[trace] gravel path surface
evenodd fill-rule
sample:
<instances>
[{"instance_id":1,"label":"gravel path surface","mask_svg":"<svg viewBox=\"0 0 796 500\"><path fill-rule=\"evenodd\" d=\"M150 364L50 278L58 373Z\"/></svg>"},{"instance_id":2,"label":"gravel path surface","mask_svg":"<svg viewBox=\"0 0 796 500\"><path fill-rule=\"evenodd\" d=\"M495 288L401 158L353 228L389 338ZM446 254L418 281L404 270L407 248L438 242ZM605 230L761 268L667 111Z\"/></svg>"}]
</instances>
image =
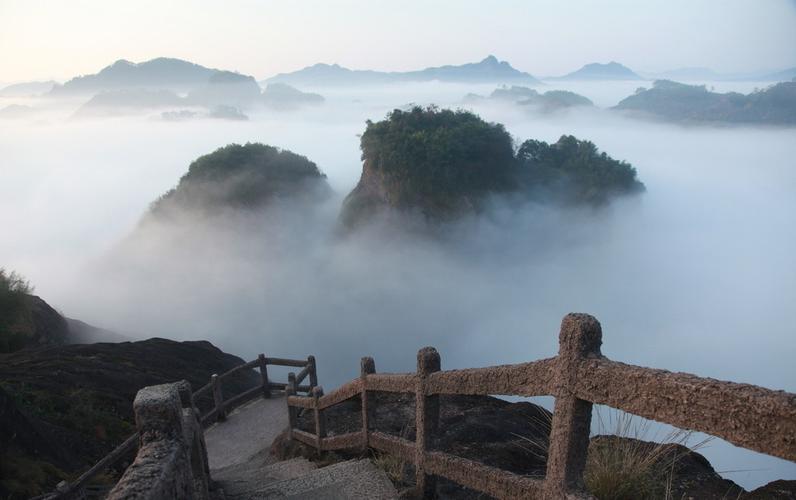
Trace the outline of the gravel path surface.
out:
<instances>
[{"instance_id":1,"label":"gravel path surface","mask_svg":"<svg viewBox=\"0 0 796 500\"><path fill-rule=\"evenodd\" d=\"M227 417L226 421L217 423L205 430L205 439L207 448L210 469L218 469L247 461L259 452L270 447L273 440L287 425L287 417L286 404L283 396L274 395L271 399L258 398L232 411Z\"/></svg>"}]
</instances>

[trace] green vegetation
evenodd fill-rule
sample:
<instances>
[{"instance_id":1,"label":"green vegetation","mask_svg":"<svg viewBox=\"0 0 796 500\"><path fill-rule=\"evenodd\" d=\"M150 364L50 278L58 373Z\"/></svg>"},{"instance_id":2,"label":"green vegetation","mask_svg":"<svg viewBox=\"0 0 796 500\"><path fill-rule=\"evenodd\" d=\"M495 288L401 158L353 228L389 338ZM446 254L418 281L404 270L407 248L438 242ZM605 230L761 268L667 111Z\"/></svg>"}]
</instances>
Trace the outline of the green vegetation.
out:
<instances>
[{"instance_id":1,"label":"green vegetation","mask_svg":"<svg viewBox=\"0 0 796 500\"><path fill-rule=\"evenodd\" d=\"M53 484L68 478L67 474L57 467L46 461L33 459L9 450L0 455L0 491L3 495L4 500L20 500L46 493L50 489L43 485Z\"/></svg>"},{"instance_id":2,"label":"green vegetation","mask_svg":"<svg viewBox=\"0 0 796 500\"><path fill-rule=\"evenodd\" d=\"M471 209L479 210L490 196L509 194L515 199L548 203L600 205L619 195L636 193L643 190L643 184L637 180L635 169L626 162L618 161L601 152L589 141L581 141L571 136L564 136L554 144L531 140L522 144L515 155L513 139L502 125L487 122L471 112L415 107L407 111L394 110L381 122L369 122L361 139L362 158L364 162L362 180L346 200L342 215L343 222L349 226L374 212L376 208L387 206L403 210L418 210L428 218L446 219Z\"/></svg>"},{"instance_id":3,"label":"green vegetation","mask_svg":"<svg viewBox=\"0 0 796 500\"><path fill-rule=\"evenodd\" d=\"M554 198L563 203L600 205L606 203L615 196L643 191L645 186L637 179L637 172L628 162L614 160L604 152L600 152L592 142L578 139L570 135L564 135L555 144L549 144L543 141L529 140L522 144L517 153L523 183L535 196L543 198Z\"/></svg>"},{"instance_id":4,"label":"green vegetation","mask_svg":"<svg viewBox=\"0 0 796 500\"><path fill-rule=\"evenodd\" d=\"M257 143L248 143L244 145L232 144L218 149L212 153L200 157L191 164L187 173L181 178L177 187L169 191L150 207L155 214L174 207L212 210L225 207L240 208L254 208L280 197L304 194L315 195L326 194L328 189L325 178L316 165L305 157L274 147Z\"/></svg>"},{"instance_id":5,"label":"green vegetation","mask_svg":"<svg viewBox=\"0 0 796 500\"><path fill-rule=\"evenodd\" d=\"M8 272L0 267L0 352L12 352L21 348L25 345L29 336L23 329L19 328L20 321L29 313L27 295L33 291L28 281L15 272Z\"/></svg>"},{"instance_id":6,"label":"green vegetation","mask_svg":"<svg viewBox=\"0 0 796 500\"><path fill-rule=\"evenodd\" d=\"M391 203L398 208L418 207L426 213L445 214L472 204L487 193L506 190L511 187L514 160L512 138L502 125L488 123L472 113L464 111L439 110L435 107L416 107L408 111L394 110L387 119L379 122L368 121L366 130L361 139L362 158L378 177L383 178Z\"/></svg>"},{"instance_id":7,"label":"green vegetation","mask_svg":"<svg viewBox=\"0 0 796 500\"><path fill-rule=\"evenodd\" d=\"M0 385L14 400L18 407L25 409L28 414L61 428L76 432L88 439L108 443L121 442L136 430L132 419L124 418L120 415L118 406L120 402L118 397L88 388L70 388L57 392L35 387L24 383L18 384L4 382Z\"/></svg>"},{"instance_id":8,"label":"green vegetation","mask_svg":"<svg viewBox=\"0 0 796 500\"><path fill-rule=\"evenodd\" d=\"M710 91L703 85L688 85L667 80L655 81L651 89L639 88L635 94L622 100L614 109L643 113L671 121L701 123L705 122L791 125L796 124L796 82L783 82L747 95L734 92L726 93L718 93Z\"/></svg>"}]
</instances>

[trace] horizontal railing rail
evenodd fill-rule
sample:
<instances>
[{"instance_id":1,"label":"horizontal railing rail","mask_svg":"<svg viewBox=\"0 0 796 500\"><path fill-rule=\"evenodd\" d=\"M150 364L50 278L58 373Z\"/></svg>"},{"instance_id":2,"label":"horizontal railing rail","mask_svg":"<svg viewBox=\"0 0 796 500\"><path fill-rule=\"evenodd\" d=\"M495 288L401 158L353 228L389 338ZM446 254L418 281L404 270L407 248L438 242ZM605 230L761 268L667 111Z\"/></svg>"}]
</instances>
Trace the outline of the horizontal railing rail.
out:
<instances>
[{"instance_id":1,"label":"horizontal railing rail","mask_svg":"<svg viewBox=\"0 0 796 500\"><path fill-rule=\"evenodd\" d=\"M231 410L261 395L266 398L271 398L271 391L286 391L287 383L271 381L268 377L267 366L301 367L304 378L309 377L309 384L295 385L296 392L310 393L317 384L317 376L315 358L311 356L304 360L270 357L261 354L253 360L236 366L219 375L213 374L209 382L192 393L193 406L196 408L198 400L209 397L213 398L213 406L204 413L197 412L201 426L206 427L218 421L223 421ZM117 465L138 449L140 437L137 431L72 482L61 481L54 492L36 497L30 500L79 498L89 486L89 482L103 472ZM245 370L259 368L260 376L260 383L229 398L225 398L222 385L224 381Z\"/></svg>"},{"instance_id":2,"label":"horizontal railing rail","mask_svg":"<svg viewBox=\"0 0 796 500\"><path fill-rule=\"evenodd\" d=\"M297 375L289 374L286 400L289 422L288 437L321 451L373 448L415 465L416 494L428 498L434 496L434 476L444 477L461 485L498 498L591 498L584 488L583 475L590 433L592 404L602 404L663 423L720 437L733 444L796 462L796 394L753 386L625 364L609 360L601 355L602 331L597 319L583 314L570 314L563 319L559 336L560 348L557 357L519 364L441 371L439 354L432 348L420 349L416 373L376 373L373 358L362 358L360 376L325 395L320 387L313 387L310 395L298 396ZM430 450L428 444L439 427L439 395L459 395L555 396L555 400L546 473L544 479L530 478L440 451ZM375 392L414 393L416 440L412 441L380 432L372 422L376 401L371 395ZM324 411L354 397L361 398L362 430L328 437ZM297 409L314 412L315 432L299 429Z\"/></svg>"}]
</instances>

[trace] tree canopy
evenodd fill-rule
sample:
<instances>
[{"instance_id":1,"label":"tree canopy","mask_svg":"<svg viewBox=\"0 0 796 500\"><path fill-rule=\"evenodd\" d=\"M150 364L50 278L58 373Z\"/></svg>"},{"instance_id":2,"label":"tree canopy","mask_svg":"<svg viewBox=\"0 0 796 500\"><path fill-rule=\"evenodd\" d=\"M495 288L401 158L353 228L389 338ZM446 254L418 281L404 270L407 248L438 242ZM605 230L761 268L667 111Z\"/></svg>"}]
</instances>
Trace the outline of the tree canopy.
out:
<instances>
[{"instance_id":1,"label":"tree canopy","mask_svg":"<svg viewBox=\"0 0 796 500\"><path fill-rule=\"evenodd\" d=\"M594 205L604 204L613 197L624 194L630 194L644 190L644 186L637 178L637 172L628 162L614 160L604 152L600 152L592 142L578 139L570 135L563 135L555 144L549 144L543 141L527 140L518 149L517 156L522 182L532 195L558 200L567 203L582 203Z\"/></svg>"},{"instance_id":2,"label":"tree canopy","mask_svg":"<svg viewBox=\"0 0 796 500\"><path fill-rule=\"evenodd\" d=\"M535 140L525 141L515 152L514 141L503 125L487 122L471 112L440 109L432 106L391 111L384 120L377 122L368 121L361 139L362 158L364 162L362 180L347 199L343 211L343 221L356 221L363 212L370 212L380 204L402 209L417 209L430 218L443 218L468 209L479 209L490 195L510 194L515 199L552 203L600 205L619 195L643 191L643 184L637 180L636 170L626 162L615 160L597 149L593 143L565 135L553 144Z\"/></svg>"},{"instance_id":3,"label":"tree canopy","mask_svg":"<svg viewBox=\"0 0 796 500\"><path fill-rule=\"evenodd\" d=\"M156 213L168 206L211 209L223 207L250 208L266 203L274 199L319 189L325 193L328 188L325 175L321 173L316 164L303 156L271 146L258 143L248 143L244 145L231 144L199 158L192 162L186 174L182 176L177 186L165 194L153 204L152 211Z\"/></svg>"},{"instance_id":4,"label":"tree canopy","mask_svg":"<svg viewBox=\"0 0 796 500\"><path fill-rule=\"evenodd\" d=\"M26 295L32 292L32 288L27 280L15 272L8 272L0 267L0 352L11 352L23 347L27 339L27 335L16 328L21 316L25 315L27 308Z\"/></svg>"},{"instance_id":5,"label":"tree canopy","mask_svg":"<svg viewBox=\"0 0 796 500\"><path fill-rule=\"evenodd\" d=\"M370 169L383 179L392 203L399 207L415 206L436 211L454 210L489 192L510 189L514 157L512 138L502 125L486 122L471 112L463 111L441 110L435 107L415 107L407 111L393 110L384 121L368 122L361 140L362 158Z\"/></svg>"}]
</instances>

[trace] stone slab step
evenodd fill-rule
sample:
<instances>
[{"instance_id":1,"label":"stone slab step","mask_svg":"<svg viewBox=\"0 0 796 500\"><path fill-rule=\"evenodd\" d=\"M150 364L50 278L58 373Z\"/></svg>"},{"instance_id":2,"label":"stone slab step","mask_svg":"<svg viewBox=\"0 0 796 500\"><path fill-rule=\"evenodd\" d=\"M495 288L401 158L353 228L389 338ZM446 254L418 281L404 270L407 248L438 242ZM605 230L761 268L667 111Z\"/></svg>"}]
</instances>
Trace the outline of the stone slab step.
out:
<instances>
[{"instance_id":1,"label":"stone slab step","mask_svg":"<svg viewBox=\"0 0 796 500\"><path fill-rule=\"evenodd\" d=\"M258 460L254 460L212 471L211 476L216 483L223 489L225 497L229 499L241 499L256 498L250 496L251 492L261 490L272 484L278 483L300 477L316 469L316 465L303 458L297 458L267 465Z\"/></svg>"},{"instance_id":2,"label":"stone slab step","mask_svg":"<svg viewBox=\"0 0 796 500\"><path fill-rule=\"evenodd\" d=\"M303 500L325 499L332 500L364 499L371 500L388 500L397 499L398 495L394 487L384 472L374 466L370 460L364 459L343 462L310 471L300 476L268 485L264 487L251 490L247 496L238 498L257 499L280 499Z\"/></svg>"}]
</instances>

